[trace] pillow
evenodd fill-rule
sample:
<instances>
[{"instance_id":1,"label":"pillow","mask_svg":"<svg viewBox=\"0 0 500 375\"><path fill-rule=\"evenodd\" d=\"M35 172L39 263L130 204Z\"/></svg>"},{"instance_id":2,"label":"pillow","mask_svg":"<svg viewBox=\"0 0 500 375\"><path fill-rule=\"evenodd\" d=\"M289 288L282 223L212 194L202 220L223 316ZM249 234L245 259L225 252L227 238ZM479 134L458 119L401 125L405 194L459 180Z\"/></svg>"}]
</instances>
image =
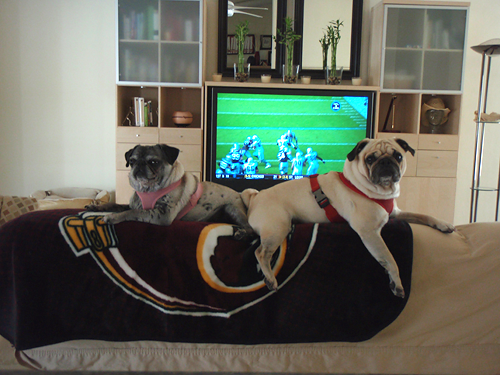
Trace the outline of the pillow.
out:
<instances>
[{"instance_id":1,"label":"pillow","mask_svg":"<svg viewBox=\"0 0 500 375\"><path fill-rule=\"evenodd\" d=\"M38 209L39 207L37 200L34 198L23 197L13 196L4 196L0 198L1 201L0 206L0 226L11 220L28 212L34 211Z\"/></svg>"}]
</instances>

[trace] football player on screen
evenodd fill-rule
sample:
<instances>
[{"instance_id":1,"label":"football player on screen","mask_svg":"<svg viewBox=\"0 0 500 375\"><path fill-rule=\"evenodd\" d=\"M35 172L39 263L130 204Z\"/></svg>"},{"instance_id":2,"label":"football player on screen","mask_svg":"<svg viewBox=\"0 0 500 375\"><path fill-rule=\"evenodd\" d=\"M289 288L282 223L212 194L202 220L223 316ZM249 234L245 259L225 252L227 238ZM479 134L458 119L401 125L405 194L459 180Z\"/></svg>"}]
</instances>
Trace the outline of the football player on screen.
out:
<instances>
[{"instance_id":1,"label":"football player on screen","mask_svg":"<svg viewBox=\"0 0 500 375\"><path fill-rule=\"evenodd\" d=\"M227 166L224 170L220 164L221 169L227 174L230 174L234 176L241 174L243 174L243 169L242 150L240 148L238 143L234 143L229 152L223 160Z\"/></svg>"},{"instance_id":2,"label":"football player on screen","mask_svg":"<svg viewBox=\"0 0 500 375\"><path fill-rule=\"evenodd\" d=\"M317 152L313 151L311 147L307 147L307 152L305 156L305 161L308 162L308 166L307 170L306 175L311 175L316 174L318 173L319 165L318 159L322 161L325 165L325 161L320 157L319 157Z\"/></svg>"},{"instance_id":3,"label":"football player on screen","mask_svg":"<svg viewBox=\"0 0 500 375\"><path fill-rule=\"evenodd\" d=\"M251 157L247 159L247 160L243 167L245 175L246 174L252 175L258 173L258 162L252 159L254 158Z\"/></svg>"},{"instance_id":4,"label":"football player on screen","mask_svg":"<svg viewBox=\"0 0 500 375\"><path fill-rule=\"evenodd\" d=\"M280 174L283 175L288 174L288 163L291 159L291 149L285 145L281 145L279 150L277 156L279 162L279 166Z\"/></svg>"},{"instance_id":5,"label":"football player on screen","mask_svg":"<svg viewBox=\"0 0 500 375\"><path fill-rule=\"evenodd\" d=\"M252 156L249 150L253 147L252 146L253 141L251 136L248 136L244 142L242 148L242 153L245 159L245 160L251 157Z\"/></svg>"},{"instance_id":6,"label":"football player on screen","mask_svg":"<svg viewBox=\"0 0 500 375\"><path fill-rule=\"evenodd\" d=\"M302 153L300 151L296 153L296 157L292 159L292 175L297 176L299 176L303 174L303 167L305 162L305 158Z\"/></svg>"},{"instance_id":7,"label":"football player on screen","mask_svg":"<svg viewBox=\"0 0 500 375\"><path fill-rule=\"evenodd\" d=\"M290 130L289 130L283 134L277 141L278 146L282 145L286 145L288 147L293 148L297 151L301 151L300 150L298 146L298 140L295 134Z\"/></svg>"},{"instance_id":8,"label":"football player on screen","mask_svg":"<svg viewBox=\"0 0 500 375\"><path fill-rule=\"evenodd\" d=\"M260 139L257 135L252 136L252 141L251 148L255 150L252 155L257 158L259 162L260 163L264 163L266 169L271 167L271 164L265 160L264 151L261 140Z\"/></svg>"}]
</instances>

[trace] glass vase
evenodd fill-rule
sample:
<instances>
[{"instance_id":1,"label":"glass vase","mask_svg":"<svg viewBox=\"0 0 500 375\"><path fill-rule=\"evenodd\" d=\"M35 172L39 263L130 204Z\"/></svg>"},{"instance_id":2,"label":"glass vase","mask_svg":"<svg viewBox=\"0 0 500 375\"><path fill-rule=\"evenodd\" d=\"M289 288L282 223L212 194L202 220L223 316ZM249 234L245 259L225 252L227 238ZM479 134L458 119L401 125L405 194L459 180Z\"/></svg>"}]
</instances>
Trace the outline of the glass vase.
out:
<instances>
[{"instance_id":1,"label":"glass vase","mask_svg":"<svg viewBox=\"0 0 500 375\"><path fill-rule=\"evenodd\" d=\"M247 65L243 65L243 72L238 71L238 64L234 62L234 80L240 82L247 82L250 76L250 71L251 65L249 62Z\"/></svg>"},{"instance_id":2,"label":"glass vase","mask_svg":"<svg viewBox=\"0 0 500 375\"><path fill-rule=\"evenodd\" d=\"M343 67L337 67L333 75L330 67L326 67L325 72L325 83L328 84L335 85L339 85L342 83Z\"/></svg>"},{"instance_id":3,"label":"glass vase","mask_svg":"<svg viewBox=\"0 0 500 375\"><path fill-rule=\"evenodd\" d=\"M300 67L300 65L292 65L291 74L287 72L287 66L283 64L282 77L282 82L291 84L296 83L298 78Z\"/></svg>"}]
</instances>

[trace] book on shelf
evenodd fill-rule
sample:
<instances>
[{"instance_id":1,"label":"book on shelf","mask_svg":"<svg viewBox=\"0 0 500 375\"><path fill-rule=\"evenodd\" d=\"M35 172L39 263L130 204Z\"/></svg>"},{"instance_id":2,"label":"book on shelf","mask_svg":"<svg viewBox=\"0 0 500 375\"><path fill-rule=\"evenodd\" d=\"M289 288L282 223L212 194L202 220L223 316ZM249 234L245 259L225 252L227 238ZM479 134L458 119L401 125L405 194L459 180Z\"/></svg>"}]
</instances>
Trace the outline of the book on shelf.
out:
<instances>
[{"instance_id":1,"label":"book on shelf","mask_svg":"<svg viewBox=\"0 0 500 375\"><path fill-rule=\"evenodd\" d=\"M121 35L124 40L159 40L159 28L158 9L151 5L146 8L144 12L133 10L128 11L124 10L121 15L122 17L122 26Z\"/></svg>"},{"instance_id":2,"label":"book on shelf","mask_svg":"<svg viewBox=\"0 0 500 375\"><path fill-rule=\"evenodd\" d=\"M133 100L134 116L135 122L135 126L143 127L147 127L154 126L153 118L153 114L152 101L147 101L142 97L134 97Z\"/></svg>"}]
</instances>

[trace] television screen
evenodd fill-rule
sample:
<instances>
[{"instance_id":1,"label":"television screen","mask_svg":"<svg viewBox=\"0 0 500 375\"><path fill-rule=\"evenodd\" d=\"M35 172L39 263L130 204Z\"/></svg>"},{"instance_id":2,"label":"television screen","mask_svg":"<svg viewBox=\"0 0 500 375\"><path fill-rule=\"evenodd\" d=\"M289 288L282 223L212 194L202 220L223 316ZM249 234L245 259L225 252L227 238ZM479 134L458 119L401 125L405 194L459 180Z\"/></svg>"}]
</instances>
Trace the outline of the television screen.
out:
<instances>
[{"instance_id":1,"label":"television screen","mask_svg":"<svg viewBox=\"0 0 500 375\"><path fill-rule=\"evenodd\" d=\"M214 86L208 87L207 148L206 153L207 180L229 186L238 191L251 187L259 190L290 179L296 179L316 173L322 174L331 171L342 171L346 156L360 140L373 135L373 111L375 91L294 89L246 87L232 87Z\"/></svg>"}]
</instances>

